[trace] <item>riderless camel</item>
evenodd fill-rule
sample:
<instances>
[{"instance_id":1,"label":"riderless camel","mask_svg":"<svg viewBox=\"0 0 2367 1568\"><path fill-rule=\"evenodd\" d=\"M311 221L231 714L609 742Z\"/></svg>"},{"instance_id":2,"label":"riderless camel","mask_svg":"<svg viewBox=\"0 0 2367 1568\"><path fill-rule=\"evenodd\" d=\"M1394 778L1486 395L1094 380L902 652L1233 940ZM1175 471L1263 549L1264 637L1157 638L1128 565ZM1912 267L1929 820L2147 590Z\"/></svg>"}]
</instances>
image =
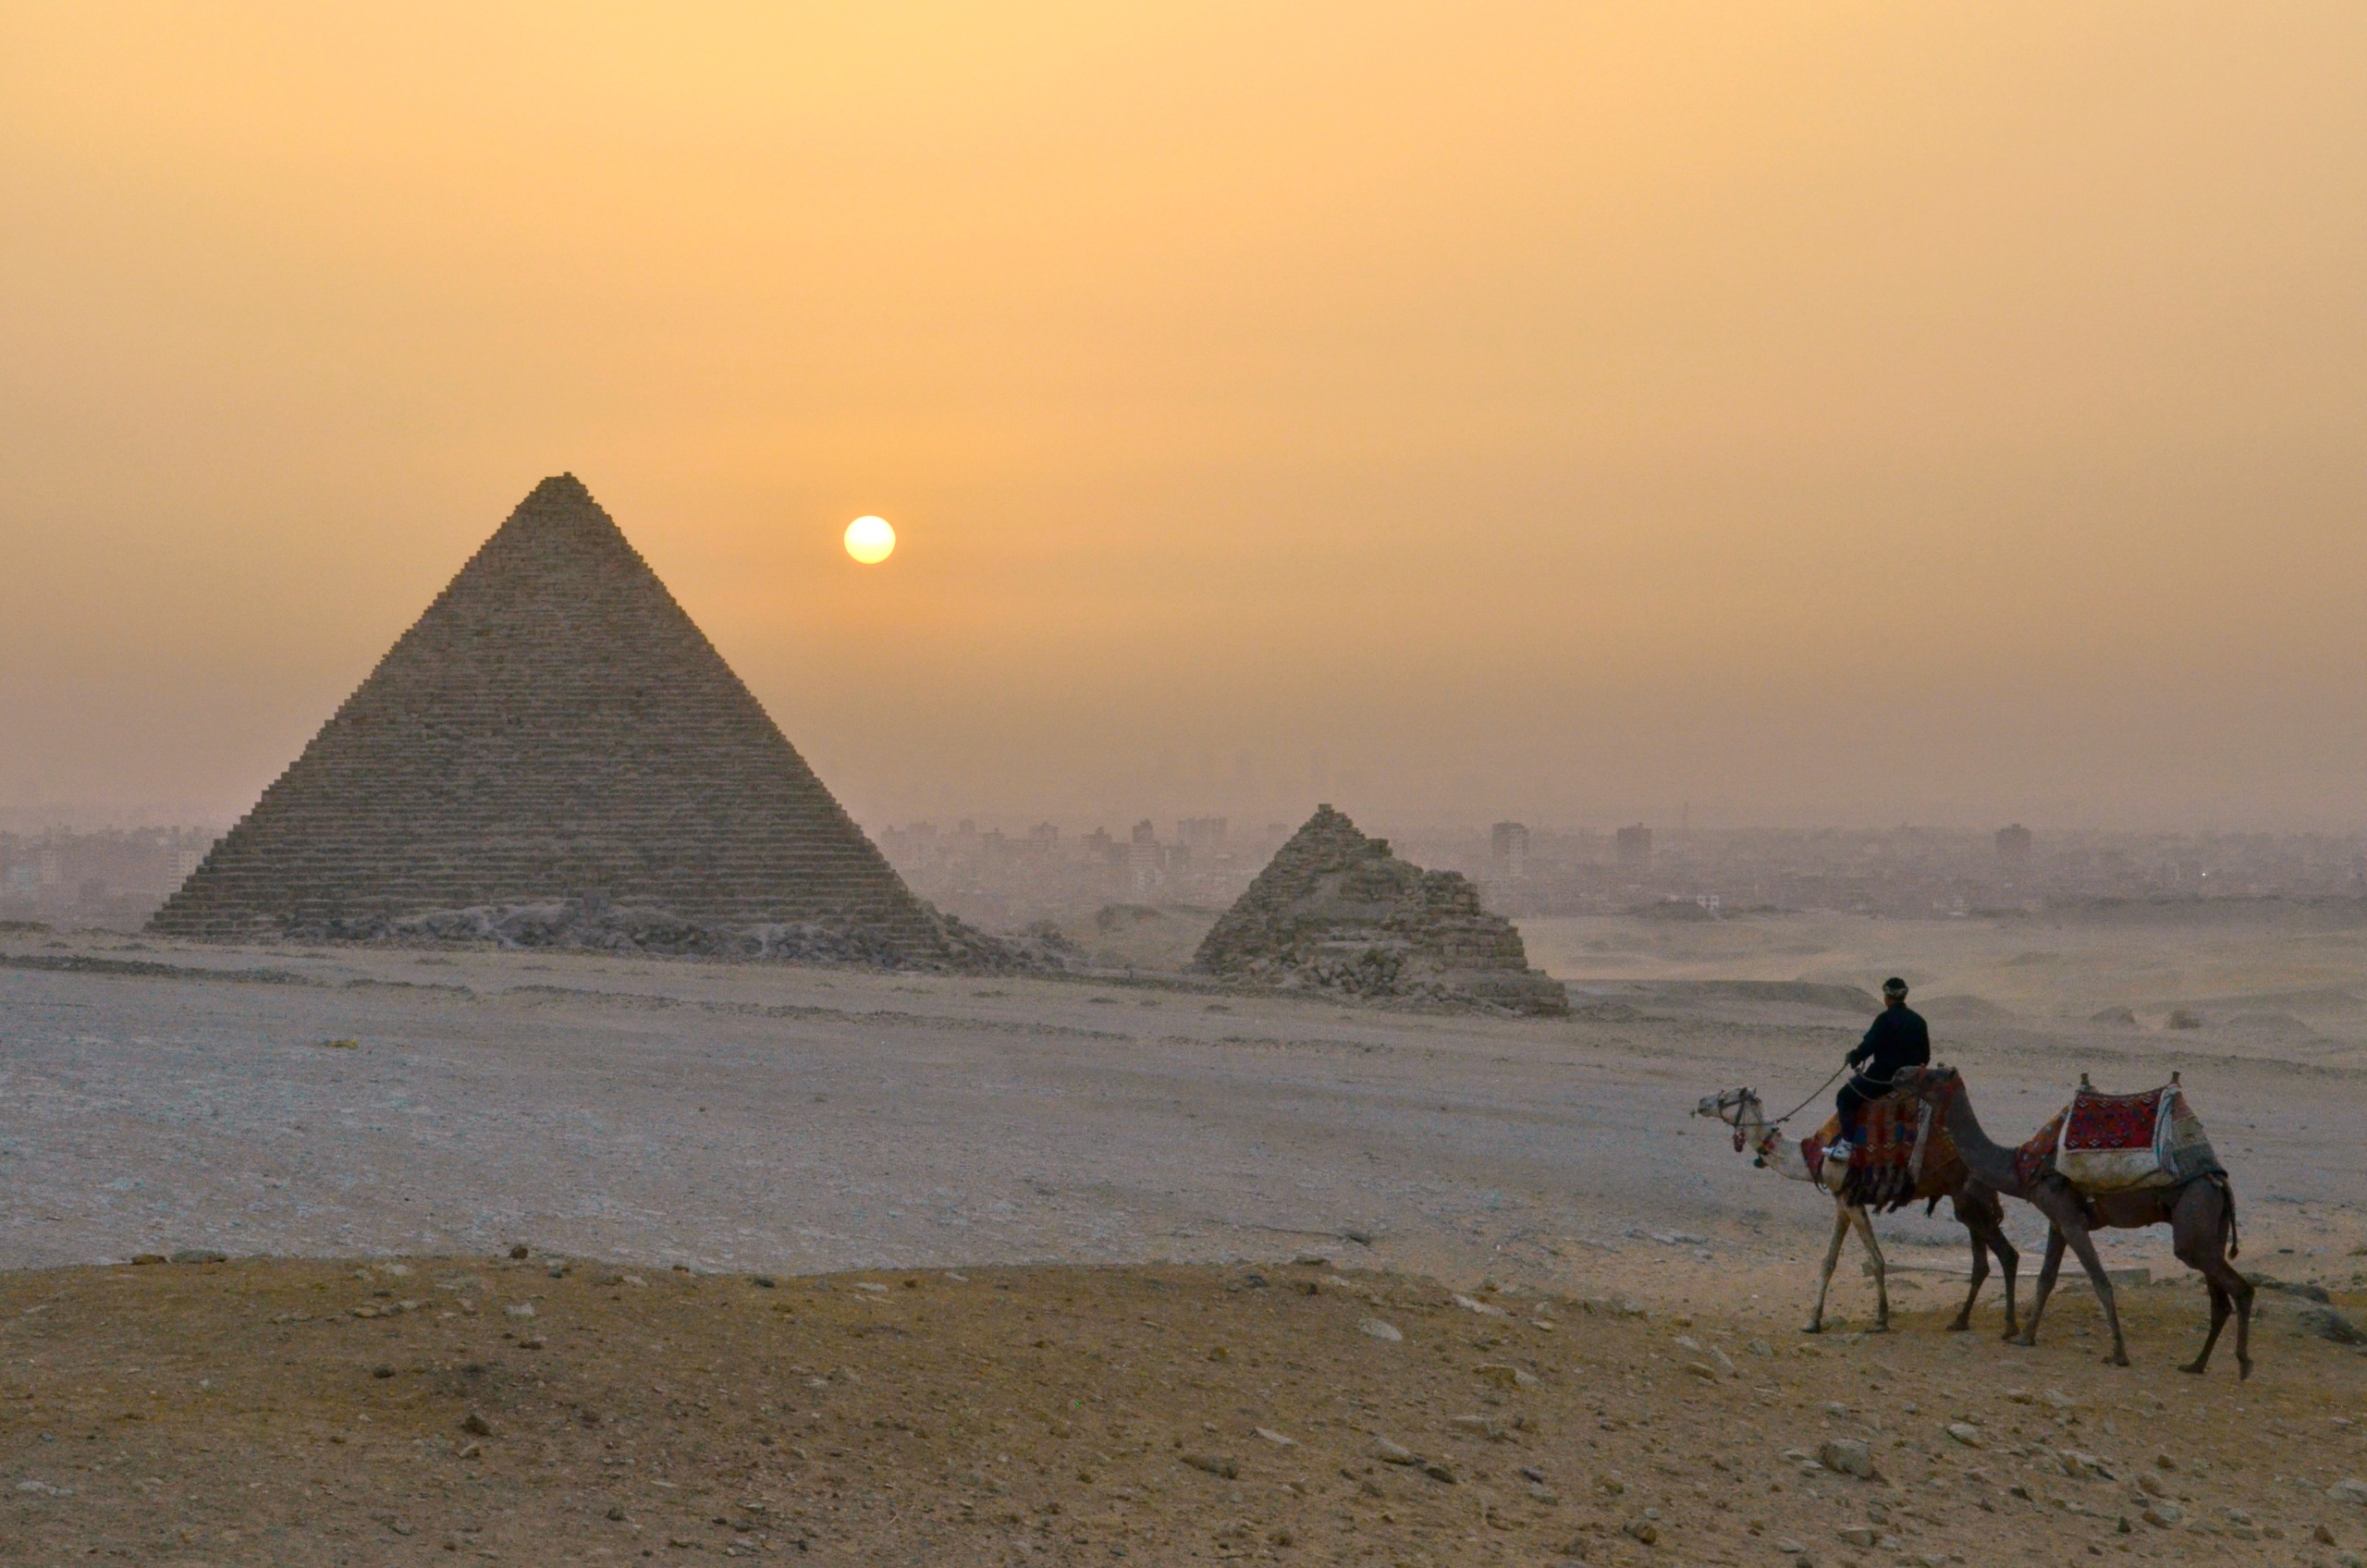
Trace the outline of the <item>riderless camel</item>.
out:
<instances>
[{"instance_id":1,"label":"riderless camel","mask_svg":"<svg viewBox=\"0 0 2367 1568\"><path fill-rule=\"evenodd\" d=\"M1877 1331L1888 1331L1889 1318L1885 1262L1866 1208L1843 1197L1848 1166L1838 1160L1824 1161L1820 1173L1811 1170L1797 1142L1766 1121L1763 1106L1753 1089L1741 1088L1701 1098L1694 1114L1713 1117L1733 1130L1735 1149L1754 1154L1754 1163L1788 1178L1818 1185L1833 1196L1835 1206L1834 1223L1822 1268L1818 1297L1804 1333L1821 1333L1829 1287L1846 1236L1854 1227L1870 1259L1877 1290ZM1961 1158L1929 1162L1911 1196L1931 1203L1944 1195L1971 1236L1972 1266L1969 1292L1949 1331L1968 1330L1973 1308L1988 1274L1993 1252L2005 1280L2006 1337L2016 1332L2016 1286L2017 1254L2003 1233L2003 1208L1995 1194L1972 1177Z\"/></svg>"},{"instance_id":2,"label":"riderless camel","mask_svg":"<svg viewBox=\"0 0 2367 1568\"><path fill-rule=\"evenodd\" d=\"M2224 1172L2196 1176L2177 1184L2109 1193L2086 1192L2050 1168L2024 1182L2014 1150L1992 1143L1978 1123L1957 1070L1937 1066L1903 1070L1896 1084L1934 1108L1975 1178L1999 1193L2030 1202L2053 1225L2033 1301L2017 1342L2031 1346L2067 1245L2077 1254L2103 1305L2114 1342L2109 1363L2129 1366L2114 1292L2090 1233L2095 1228L2143 1228L2166 1221L2172 1228L2175 1255L2201 1274L2210 1291L2212 1316L2208 1334L2198 1356L2180 1370L2201 1375L2234 1305L2240 1380L2251 1375L2248 1331L2255 1289L2228 1261L2237 1245L2235 1201Z\"/></svg>"}]
</instances>

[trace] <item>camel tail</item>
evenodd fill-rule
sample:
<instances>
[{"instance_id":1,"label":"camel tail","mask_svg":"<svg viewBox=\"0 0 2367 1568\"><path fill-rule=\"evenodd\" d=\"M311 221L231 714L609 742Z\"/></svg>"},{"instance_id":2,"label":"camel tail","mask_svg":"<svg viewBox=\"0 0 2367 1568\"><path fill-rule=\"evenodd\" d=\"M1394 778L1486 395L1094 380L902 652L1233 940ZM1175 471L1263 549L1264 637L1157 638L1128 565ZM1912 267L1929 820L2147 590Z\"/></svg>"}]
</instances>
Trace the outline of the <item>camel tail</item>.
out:
<instances>
[{"instance_id":1,"label":"camel tail","mask_svg":"<svg viewBox=\"0 0 2367 1568\"><path fill-rule=\"evenodd\" d=\"M2229 1180L2223 1173L2215 1182L2224 1197L2229 1238L2227 1256L2231 1260L2240 1254L2240 1239L2237 1215L2237 1207Z\"/></svg>"}]
</instances>

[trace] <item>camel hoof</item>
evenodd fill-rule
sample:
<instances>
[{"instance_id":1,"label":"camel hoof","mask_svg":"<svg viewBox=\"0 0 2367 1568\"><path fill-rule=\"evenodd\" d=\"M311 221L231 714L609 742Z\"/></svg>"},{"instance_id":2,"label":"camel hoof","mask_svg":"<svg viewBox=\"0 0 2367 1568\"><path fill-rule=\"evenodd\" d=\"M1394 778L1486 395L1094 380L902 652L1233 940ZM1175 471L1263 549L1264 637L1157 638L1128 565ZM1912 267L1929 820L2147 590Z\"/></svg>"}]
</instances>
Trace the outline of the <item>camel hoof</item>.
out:
<instances>
[{"instance_id":1,"label":"camel hoof","mask_svg":"<svg viewBox=\"0 0 2367 1568\"><path fill-rule=\"evenodd\" d=\"M2034 1334L2025 1333L2012 1339L2011 1342L2022 1348L2034 1348L2035 1342Z\"/></svg>"},{"instance_id":2,"label":"camel hoof","mask_svg":"<svg viewBox=\"0 0 2367 1568\"><path fill-rule=\"evenodd\" d=\"M2131 1364L2125 1351L2116 1351L2103 1357L2104 1364L2125 1367Z\"/></svg>"},{"instance_id":3,"label":"camel hoof","mask_svg":"<svg viewBox=\"0 0 2367 1568\"><path fill-rule=\"evenodd\" d=\"M1800 1332L1807 1335L1818 1335L1823 1331L1821 1322L1812 1322L1801 1328Z\"/></svg>"},{"instance_id":4,"label":"camel hoof","mask_svg":"<svg viewBox=\"0 0 2367 1568\"><path fill-rule=\"evenodd\" d=\"M2200 1376L2206 1372L2206 1364L2201 1361L2192 1363L2179 1365L2177 1369L2185 1374Z\"/></svg>"},{"instance_id":5,"label":"camel hoof","mask_svg":"<svg viewBox=\"0 0 2367 1568\"><path fill-rule=\"evenodd\" d=\"M1875 1323L1867 1331L1870 1333L1887 1333L1891 1331L1891 1326L1887 1320L1883 1320Z\"/></svg>"},{"instance_id":6,"label":"camel hoof","mask_svg":"<svg viewBox=\"0 0 2367 1568\"><path fill-rule=\"evenodd\" d=\"M1946 1326L1945 1331L1951 1333L1965 1332L1969 1330L1970 1325L1968 1320L1960 1319L1950 1323Z\"/></svg>"},{"instance_id":7,"label":"camel hoof","mask_svg":"<svg viewBox=\"0 0 2367 1568\"><path fill-rule=\"evenodd\" d=\"M2249 1359L2241 1359L2239 1363L2239 1382L2248 1380L2252 1372L2253 1363Z\"/></svg>"}]
</instances>

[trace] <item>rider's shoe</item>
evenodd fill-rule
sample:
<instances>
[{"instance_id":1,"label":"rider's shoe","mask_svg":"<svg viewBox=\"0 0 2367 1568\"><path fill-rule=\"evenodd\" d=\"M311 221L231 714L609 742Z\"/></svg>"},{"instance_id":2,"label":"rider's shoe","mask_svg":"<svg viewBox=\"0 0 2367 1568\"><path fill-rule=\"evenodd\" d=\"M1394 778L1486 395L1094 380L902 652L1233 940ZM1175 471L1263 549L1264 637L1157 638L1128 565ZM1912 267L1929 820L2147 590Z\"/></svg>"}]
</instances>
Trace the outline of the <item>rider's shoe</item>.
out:
<instances>
[{"instance_id":1,"label":"rider's shoe","mask_svg":"<svg viewBox=\"0 0 2367 1568\"><path fill-rule=\"evenodd\" d=\"M1825 1159L1846 1164L1852 1158L1855 1152L1852 1144L1846 1139L1837 1141L1829 1145L1825 1152Z\"/></svg>"}]
</instances>

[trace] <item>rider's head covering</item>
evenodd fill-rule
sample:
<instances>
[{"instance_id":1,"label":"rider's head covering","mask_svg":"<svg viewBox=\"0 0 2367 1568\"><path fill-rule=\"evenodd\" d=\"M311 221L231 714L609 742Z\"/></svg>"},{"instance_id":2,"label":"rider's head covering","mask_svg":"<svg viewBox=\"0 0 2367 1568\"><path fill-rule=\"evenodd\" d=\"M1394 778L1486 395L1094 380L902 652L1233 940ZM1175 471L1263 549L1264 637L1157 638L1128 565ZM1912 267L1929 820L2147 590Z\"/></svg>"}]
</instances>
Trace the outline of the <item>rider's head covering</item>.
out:
<instances>
[{"instance_id":1,"label":"rider's head covering","mask_svg":"<svg viewBox=\"0 0 2367 1568\"><path fill-rule=\"evenodd\" d=\"M1895 975L1883 981L1882 987L1883 995L1887 998L1903 998L1907 994L1908 986L1904 979Z\"/></svg>"}]
</instances>

